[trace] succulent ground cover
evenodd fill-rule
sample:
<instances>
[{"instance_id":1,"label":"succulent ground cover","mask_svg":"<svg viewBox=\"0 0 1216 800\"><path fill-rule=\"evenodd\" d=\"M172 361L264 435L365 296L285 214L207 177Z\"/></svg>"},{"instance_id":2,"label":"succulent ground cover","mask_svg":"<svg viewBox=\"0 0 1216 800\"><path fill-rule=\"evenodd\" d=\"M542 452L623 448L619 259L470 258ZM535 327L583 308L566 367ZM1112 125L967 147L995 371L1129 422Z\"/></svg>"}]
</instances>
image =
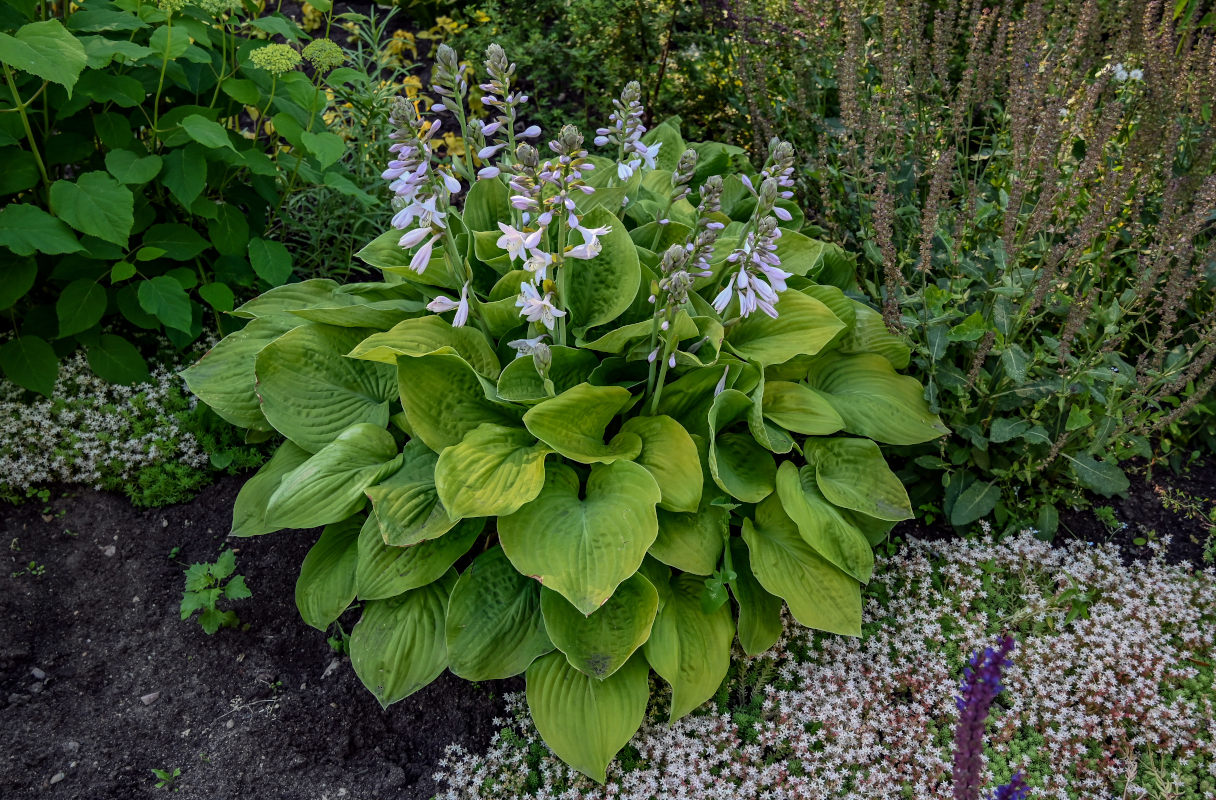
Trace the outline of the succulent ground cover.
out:
<instances>
[{"instance_id":1,"label":"succulent ground cover","mask_svg":"<svg viewBox=\"0 0 1216 800\"><path fill-rule=\"evenodd\" d=\"M1212 657L1216 626L1216 573L1167 564L1162 558L1126 565L1115 548L1076 542L1058 549L1026 535L1000 541L911 542L881 560L868 590L863 638L826 637L789 624L775 650L751 661L736 655L729 680L718 693L715 709L665 725L661 693L651 704L646 724L609 771L607 785L595 786L548 753L529 720L520 697L509 699L510 715L485 754L451 748L439 774L447 800L528 796L547 798L949 798L952 738L959 676L970 653L1010 630L1018 641L990 722L985 775L988 787L1008 781L1015 770L1023 772L1035 798L1216 798L1216 691Z\"/></svg>"}]
</instances>

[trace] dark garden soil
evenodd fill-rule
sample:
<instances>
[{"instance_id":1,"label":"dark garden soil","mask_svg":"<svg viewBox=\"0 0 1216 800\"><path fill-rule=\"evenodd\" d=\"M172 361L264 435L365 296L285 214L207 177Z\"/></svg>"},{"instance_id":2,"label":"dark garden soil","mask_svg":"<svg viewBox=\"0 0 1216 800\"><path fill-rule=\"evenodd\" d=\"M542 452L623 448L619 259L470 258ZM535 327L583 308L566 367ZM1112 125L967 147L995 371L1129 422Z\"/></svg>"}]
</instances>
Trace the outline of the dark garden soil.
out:
<instances>
[{"instance_id":1,"label":"dark garden soil","mask_svg":"<svg viewBox=\"0 0 1216 800\"><path fill-rule=\"evenodd\" d=\"M133 509L122 497L93 491L54 492L50 501L0 507L5 560L0 593L0 799L75 798L98 800L169 796L156 788L152 769L182 770L173 796L184 798L274 800L356 800L429 798L436 789L431 776L448 743L483 749L502 710L500 693L516 685L473 686L446 674L430 686L383 712L345 659L333 653L324 635L301 622L292 595L299 564L316 536L292 532L230 542L237 550L237 572L245 576L255 598L234 604L247 630L227 629L208 637L196 622L178 620L184 564L215 560L229 527L232 502L244 478L224 479L188 504L148 511Z\"/></svg>"}]
</instances>

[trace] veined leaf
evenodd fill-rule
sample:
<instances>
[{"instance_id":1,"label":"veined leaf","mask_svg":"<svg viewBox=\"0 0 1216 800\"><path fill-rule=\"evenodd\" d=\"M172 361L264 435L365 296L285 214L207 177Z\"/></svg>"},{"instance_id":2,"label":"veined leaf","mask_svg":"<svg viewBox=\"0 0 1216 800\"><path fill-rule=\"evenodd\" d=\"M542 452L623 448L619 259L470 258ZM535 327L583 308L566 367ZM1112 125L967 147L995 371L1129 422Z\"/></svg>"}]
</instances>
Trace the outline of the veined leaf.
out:
<instances>
[{"instance_id":1,"label":"veined leaf","mask_svg":"<svg viewBox=\"0 0 1216 800\"><path fill-rule=\"evenodd\" d=\"M394 597L404 592L430 584L444 575L462 555L468 552L484 529L484 520L462 520L453 529L434 539L407 546L391 546L384 543L380 527L374 517L369 517L359 533L357 546L358 560L353 573L357 596L363 600L376 600Z\"/></svg>"},{"instance_id":2,"label":"veined leaf","mask_svg":"<svg viewBox=\"0 0 1216 800\"><path fill-rule=\"evenodd\" d=\"M782 632L781 609L781 599L767 592L757 580L750 566L750 555L746 544L740 537L731 537L732 566L736 577L728 583L739 607L738 622L738 637L740 645L749 656L754 656L766 651L778 641Z\"/></svg>"},{"instance_id":3,"label":"veined leaf","mask_svg":"<svg viewBox=\"0 0 1216 800\"><path fill-rule=\"evenodd\" d=\"M937 415L932 413L924 397L923 386L914 378L897 374L889 361L881 356L869 353L849 355L829 352L816 360L810 368L809 383L812 388L824 394L844 421L846 431L890 444L908 445L929 441L949 432Z\"/></svg>"},{"instance_id":4,"label":"veined leaf","mask_svg":"<svg viewBox=\"0 0 1216 800\"><path fill-rule=\"evenodd\" d=\"M439 496L452 518L510 515L537 496L544 485L546 456L552 451L526 430L487 423L481 425L466 435L459 444L445 449L439 456L433 479Z\"/></svg>"},{"instance_id":5,"label":"veined leaf","mask_svg":"<svg viewBox=\"0 0 1216 800\"><path fill-rule=\"evenodd\" d=\"M497 379L501 371L497 356L484 334L472 327L455 328L437 315L402 320L387 331L372 334L350 351L349 357L382 362L396 367L398 356L421 356L434 353L449 346L480 374L490 379Z\"/></svg>"},{"instance_id":6,"label":"veined leaf","mask_svg":"<svg viewBox=\"0 0 1216 800\"><path fill-rule=\"evenodd\" d=\"M649 554L664 564L689 573L707 576L714 572L721 556L729 524L729 513L726 508L708 502L708 498L703 498L697 512L679 513L660 509L658 513L658 535L649 550Z\"/></svg>"},{"instance_id":7,"label":"veined leaf","mask_svg":"<svg viewBox=\"0 0 1216 800\"><path fill-rule=\"evenodd\" d=\"M551 399L534 406L523 415L523 422L531 433L561 455L582 463L612 462L621 459L633 459L639 455L642 445L641 439L634 433L623 432L615 437L609 445L604 443L605 430L614 417L631 402L632 397L628 390L615 386L594 386L584 382Z\"/></svg>"},{"instance_id":8,"label":"veined leaf","mask_svg":"<svg viewBox=\"0 0 1216 800\"><path fill-rule=\"evenodd\" d=\"M704 479L696 446L687 431L671 417L656 415L629 418L621 427L621 432L636 434L642 441L642 451L635 459L652 474L662 491L661 507L672 511L695 512L699 507Z\"/></svg>"},{"instance_id":9,"label":"veined leaf","mask_svg":"<svg viewBox=\"0 0 1216 800\"><path fill-rule=\"evenodd\" d=\"M565 654L570 664L588 676L600 679L607 678L623 666L634 652L649 638L658 608L658 592L641 574L634 573L617 587L611 598L589 615L585 615L556 592L542 588L541 607L547 632L554 645Z\"/></svg>"},{"instance_id":10,"label":"veined leaf","mask_svg":"<svg viewBox=\"0 0 1216 800\"><path fill-rule=\"evenodd\" d=\"M792 461L781 464L776 480L777 492L784 510L797 526L802 537L817 553L860 582L868 583L873 571L874 561L871 546L862 533L847 521L834 506L825 499L815 481L815 469L807 465L800 470Z\"/></svg>"},{"instance_id":11,"label":"veined leaf","mask_svg":"<svg viewBox=\"0 0 1216 800\"><path fill-rule=\"evenodd\" d=\"M268 522L267 511L269 500L281 483L283 478L309 459L311 454L287 439L280 445L270 460L265 464L242 486L234 503L232 528L229 535L240 537L259 535L276 531L283 527Z\"/></svg>"},{"instance_id":12,"label":"veined leaf","mask_svg":"<svg viewBox=\"0 0 1216 800\"><path fill-rule=\"evenodd\" d=\"M520 419L516 409L490 399L493 386L480 377L466 361L453 352L438 352L421 356L400 356L398 360L398 387L404 412L414 433L435 452L442 452L445 448L457 445L466 435L486 422L510 428Z\"/></svg>"},{"instance_id":13,"label":"veined leaf","mask_svg":"<svg viewBox=\"0 0 1216 800\"><path fill-rule=\"evenodd\" d=\"M741 357L763 365L780 364L796 356L816 354L844 328L844 324L820 301L796 291L788 291L781 294L777 307L780 316L774 319L761 312L755 313L727 329L726 342L730 349Z\"/></svg>"},{"instance_id":14,"label":"veined leaf","mask_svg":"<svg viewBox=\"0 0 1216 800\"><path fill-rule=\"evenodd\" d=\"M323 631L339 617L355 598L355 570L358 553L358 533L362 521L357 516L326 526L317 542L305 557L295 589L295 599L298 610L306 624Z\"/></svg>"},{"instance_id":15,"label":"veined leaf","mask_svg":"<svg viewBox=\"0 0 1216 800\"><path fill-rule=\"evenodd\" d=\"M835 437L808 439L806 449L807 461L813 466L818 486L824 497L833 504L879 519L896 521L914 517L907 493L902 484L887 465L877 444L867 439Z\"/></svg>"},{"instance_id":16,"label":"veined leaf","mask_svg":"<svg viewBox=\"0 0 1216 800\"><path fill-rule=\"evenodd\" d=\"M369 486L365 492L372 503L374 516L385 544L396 546L407 546L442 536L455 526L457 518L450 515L441 502L436 489L435 472L438 456L417 439L411 439L403 450L401 468L378 484Z\"/></svg>"}]
</instances>

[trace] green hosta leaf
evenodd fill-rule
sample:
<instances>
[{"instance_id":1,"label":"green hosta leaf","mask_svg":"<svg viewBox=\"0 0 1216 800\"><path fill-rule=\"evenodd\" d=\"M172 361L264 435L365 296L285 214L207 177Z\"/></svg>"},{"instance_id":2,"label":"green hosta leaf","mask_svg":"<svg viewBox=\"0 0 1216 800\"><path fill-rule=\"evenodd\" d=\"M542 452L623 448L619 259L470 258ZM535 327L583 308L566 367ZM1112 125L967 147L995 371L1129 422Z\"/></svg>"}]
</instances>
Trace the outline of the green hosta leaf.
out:
<instances>
[{"instance_id":1,"label":"green hosta leaf","mask_svg":"<svg viewBox=\"0 0 1216 800\"><path fill-rule=\"evenodd\" d=\"M663 563L680 570L698 575L710 575L715 571L722 553L729 523L729 512L725 507L712 504L704 497L698 511L691 513L678 513L660 509L658 513L658 536L649 549L649 554Z\"/></svg>"},{"instance_id":2,"label":"green hosta leaf","mask_svg":"<svg viewBox=\"0 0 1216 800\"><path fill-rule=\"evenodd\" d=\"M404 250L398 244L403 232L391 228L363 248L356 255L370 266L399 276L411 282L459 291L459 286L455 282L441 255L441 248L436 248L431 260L423 274L419 275L409 266L412 258L411 252Z\"/></svg>"},{"instance_id":3,"label":"green hosta leaf","mask_svg":"<svg viewBox=\"0 0 1216 800\"><path fill-rule=\"evenodd\" d=\"M751 395L751 403L746 415L748 428L757 443L767 450L774 453L789 453L794 447L794 440L788 431L764 417L763 408L766 392L766 376L760 372L759 381Z\"/></svg>"},{"instance_id":4,"label":"green hosta leaf","mask_svg":"<svg viewBox=\"0 0 1216 800\"><path fill-rule=\"evenodd\" d=\"M270 431L270 426L262 412L256 391L255 360L258 353L268 344L303 322L288 315L275 315L254 320L240 330L225 337L196 363L181 373L191 391L208 405L222 418L239 427Z\"/></svg>"},{"instance_id":5,"label":"green hosta leaf","mask_svg":"<svg viewBox=\"0 0 1216 800\"><path fill-rule=\"evenodd\" d=\"M191 330L193 317L191 301L188 295L180 283L171 276L159 275L138 283L138 302L143 311L153 316L168 328L172 328L187 333Z\"/></svg>"},{"instance_id":6,"label":"green hosta leaf","mask_svg":"<svg viewBox=\"0 0 1216 800\"><path fill-rule=\"evenodd\" d=\"M959 494L950 510L950 520L953 525L960 527L970 524L990 514L994 509L1001 496L999 487L992 483L981 481L975 481Z\"/></svg>"},{"instance_id":7,"label":"green hosta leaf","mask_svg":"<svg viewBox=\"0 0 1216 800\"><path fill-rule=\"evenodd\" d=\"M709 464L711 475L717 485L737 499L747 502L758 502L773 492L776 467L772 454L756 442L749 432L728 432L716 435L709 442Z\"/></svg>"},{"instance_id":8,"label":"green hosta leaf","mask_svg":"<svg viewBox=\"0 0 1216 800\"><path fill-rule=\"evenodd\" d=\"M807 459L814 467L818 486L828 501L844 508L851 509L875 518L891 521L910 519L914 516L907 493L902 484L887 465L877 444L865 439L839 437L827 439L812 439L807 441Z\"/></svg>"},{"instance_id":9,"label":"green hosta leaf","mask_svg":"<svg viewBox=\"0 0 1216 800\"><path fill-rule=\"evenodd\" d=\"M491 424L483 424L466 435L459 444L445 449L439 456L434 478L439 497L453 518L509 515L537 496L545 483L545 458L551 451L526 430Z\"/></svg>"},{"instance_id":10,"label":"green hosta leaf","mask_svg":"<svg viewBox=\"0 0 1216 800\"><path fill-rule=\"evenodd\" d=\"M703 482L699 457L696 446L688 432L675 420L666 415L632 417L621 426L621 432L636 434L642 440L642 450L636 461L646 468L656 480L662 493L661 507L673 511L695 512L700 504Z\"/></svg>"},{"instance_id":11,"label":"green hosta leaf","mask_svg":"<svg viewBox=\"0 0 1216 800\"><path fill-rule=\"evenodd\" d=\"M669 584L659 586L660 608L644 650L646 659L654 670L673 688L669 720L674 721L684 716L713 696L725 677L729 667L731 643L735 633L729 605L722 605L708 615L702 607L701 596L705 586L703 579L688 574L676 576Z\"/></svg>"},{"instance_id":12,"label":"green hosta leaf","mask_svg":"<svg viewBox=\"0 0 1216 800\"><path fill-rule=\"evenodd\" d=\"M579 346L592 350L609 353L622 353L636 347L644 347L648 342L653 329L653 322L649 319L638 322L611 328L594 340L585 342L579 341ZM680 341L697 335L698 331L691 317L684 310L678 311L670 329Z\"/></svg>"},{"instance_id":13,"label":"green hosta leaf","mask_svg":"<svg viewBox=\"0 0 1216 800\"><path fill-rule=\"evenodd\" d=\"M362 521L357 516L325 526L319 539L305 557L295 589L295 601L304 623L323 631L341 615L355 598L355 571L358 554L359 527Z\"/></svg>"},{"instance_id":14,"label":"green hosta leaf","mask_svg":"<svg viewBox=\"0 0 1216 800\"><path fill-rule=\"evenodd\" d=\"M527 668L526 693L530 713L542 738L559 758L600 783L605 781L607 764L641 726L649 696L648 672L645 660L636 656L609 678L602 680L589 677L571 666L560 652L540 657Z\"/></svg>"},{"instance_id":15,"label":"green hosta leaf","mask_svg":"<svg viewBox=\"0 0 1216 800\"><path fill-rule=\"evenodd\" d=\"M800 470L792 461L782 463L777 476L777 492L784 510L797 526L802 537L817 553L848 574L863 583L868 582L873 573L874 559L870 544L858 529L845 520L838 510L824 498L815 482L815 469L807 465Z\"/></svg>"},{"instance_id":16,"label":"green hosta leaf","mask_svg":"<svg viewBox=\"0 0 1216 800\"><path fill-rule=\"evenodd\" d=\"M506 554L519 572L539 580L543 585L563 595L586 615L603 605L620 583L637 571L646 552L657 535L656 506L661 496L656 482L642 466L625 460L609 463L593 465L583 494L577 474L568 466L553 463L546 465L546 480L540 495L515 513L499 519L499 535Z\"/></svg>"},{"instance_id":17,"label":"green hosta leaf","mask_svg":"<svg viewBox=\"0 0 1216 800\"><path fill-rule=\"evenodd\" d=\"M493 391L492 385L485 382L464 359L452 352L438 352L421 356L401 356L398 360L398 387L404 412L415 434L434 451L441 452L446 448L456 445L469 433L485 422L512 428L518 421L518 411L489 398L488 393Z\"/></svg>"},{"instance_id":18,"label":"green hosta leaf","mask_svg":"<svg viewBox=\"0 0 1216 800\"><path fill-rule=\"evenodd\" d=\"M612 231L598 238L603 250L591 260L572 259L566 262L567 304L570 314L570 323L579 331L612 321L630 306L641 284L641 272L636 249L623 224L614 214L604 208L596 208L584 215L581 225L587 228L610 226Z\"/></svg>"},{"instance_id":19,"label":"green hosta leaf","mask_svg":"<svg viewBox=\"0 0 1216 800\"><path fill-rule=\"evenodd\" d=\"M538 372L533 358L527 357L516 358L505 367L498 379L497 392L501 398L514 402L539 402L587 381L600 362L593 353L586 350L555 345L550 348L552 359L547 375L551 387L546 387L544 380Z\"/></svg>"},{"instance_id":20,"label":"green hosta leaf","mask_svg":"<svg viewBox=\"0 0 1216 800\"><path fill-rule=\"evenodd\" d=\"M822 436L837 432L844 427L844 421L831 404L823 395L804 385L786 381L770 381L765 384L762 407L763 415L787 430L807 435Z\"/></svg>"},{"instance_id":21,"label":"green hosta leaf","mask_svg":"<svg viewBox=\"0 0 1216 800\"><path fill-rule=\"evenodd\" d=\"M916 379L897 374L885 358L872 354L845 355L829 353L816 360L810 368L809 382L812 388L824 394L840 416L844 419L846 431L891 444L908 445L929 441L949 432L938 416L932 413L924 397L923 387Z\"/></svg>"},{"instance_id":22,"label":"green hosta leaf","mask_svg":"<svg viewBox=\"0 0 1216 800\"><path fill-rule=\"evenodd\" d=\"M441 536L455 526L456 521L443 506L436 491L435 472L438 456L417 439L413 439L404 447L402 468L378 485L369 487L366 492L373 505L374 515L385 543L394 546L412 545Z\"/></svg>"},{"instance_id":23,"label":"green hosta leaf","mask_svg":"<svg viewBox=\"0 0 1216 800\"><path fill-rule=\"evenodd\" d=\"M628 390L615 386L595 386L584 383L574 387L551 399L534 406L523 415L523 422L531 433L563 456L582 463L612 462L621 459L632 459L638 456L642 447L641 439L635 434L624 432L615 437L609 445L604 443L605 430L614 417L631 403L632 398Z\"/></svg>"},{"instance_id":24,"label":"green hosta leaf","mask_svg":"<svg viewBox=\"0 0 1216 800\"><path fill-rule=\"evenodd\" d=\"M102 334L95 343L91 343L87 348L87 359L91 370L99 377L111 383L130 385L148 382L151 378L147 363L136 347L125 338L112 334Z\"/></svg>"},{"instance_id":25,"label":"green hosta leaf","mask_svg":"<svg viewBox=\"0 0 1216 800\"><path fill-rule=\"evenodd\" d=\"M358 596L361 600L377 600L396 596L406 591L430 584L444 575L461 556L468 552L484 529L484 520L464 520L440 537L409 546L391 546L385 544L379 526L374 518L369 518L358 537L358 563L354 573Z\"/></svg>"},{"instance_id":26,"label":"green hosta leaf","mask_svg":"<svg viewBox=\"0 0 1216 800\"><path fill-rule=\"evenodd\" d=\"M861 631L862 603L859 583L818 554L801 536L795 523L785 514L777 497L772 496L756 507L755 521L744 519L742 534L750 553L750 565L757 580L766 591L784 599L794 617L805 626L837 634L859 636Z\"/></svg>"},{"instance_id":27,"label":"green hosta leaf","mask_svg":"<svg viewBox=\"0 0 1216 800\"><path fill-rule=\"evenodd\" d=\"M854 324L840 340L840 352L848 354L865 353L874 353L887 359L894 369L905 369L909 365L911 350L903 339L889 331L880 313L860 302L850 301L854 304L855 320Z\"/></svg>"},{"instance_id":28,"label":"green hosta leaf","mask_svg":"<svg viewBox=\"0 0 1216 800\"><path fill-rule=\"evenodd\" d=\"M366 502L364 490L398 469L401 463L394 437L381 427L366 423L359 423L351 426L302 464L285 476L270 498L267 509L267 522L280 528L308 528L339 521L359 511Z\"/></svg>"},{"instance_id":29,"label":"green hosta leaf","mask_svg":"<svg viewBox=\"0 0 1216 800\"><path fill-rule=\"evenodd\" d=\"M739 607L738 618L738 637L740 645L749 656L754 656L769 650L777 641L782 633L781 600L763 589L750 567L750 556L746 543L740 538L732 536L731 543L732 566L736 576L728 583Z\"/></svg>"},{"instance_id":30,"label":"green hosta leaf","mask_svg":"<svg viewBox=\"0 0 1216 800\"><path fill-rule=\"evenodd\" d=\"M74 87L87 62L87 54L79 40L66 30L58 20L51 19L46 21L32 22L21 26L13 36L0 32L0 61L50 82L62 85L70 98Z\"/></svg>"},{"instance_id":31,"label":"green hosta leaf","mask_svg":"<svg viewBox=\"0 0 1216 800\"><path fill-rule=\"evenodd\" d=\"M56 310L59 321L59 339L90 329L100 321L107 307L107 291L101 284L87 278L83 278L72 282L64 288L56 303Z\"/></svg>"},{"instance_id":32,"label":"green hosta leaf","mask_svg":"<svg viewBox=\"0 0 1216 800\"><path fill-rule=\"evenodd\" d=\"M547 635L540 607L540 589L537 583L520 574L508 560L501 547L496 546L478 556L454 585L449 602L446 623L446 640L451 672L468 680L487 680L508 678L523 673L535 659L554 649Z\"/></svg>"},{"instance_id":33,"label":"green hosta leaf","mask_svg":"<svg viewBox=\"0 0 1216 800\"><path fill-rule=\"evenodd\" d=\"M1107 497L1126 492L1130 483L1122 469L1115 463L1107 461L1100 461L1087 454L1079 454L1072 456L1064 455L1070 461L1071 471L1081 485Z\"/></svg>"},{"instance_id":34,"label":"green hosta leaf","mask_svg":"<svg viewBox=\"0 0 1216 800\"><path fill-rule=\"evenodd\" d=\"M486 231L499 232L497 225L499 221L511 219L512 210L509 203L509 193L505 184L499 180L478 180L470 187L465 199L462 220L470 231Z\"/></svg>"},{"instance_id":35,"label":"green hosta leaf","mask_svg":"<svg viewBox=\"0 0 1216 800\"><path fill-rule=\"evenodd\" d=\"M759 311L727 329L726 342L732 352L750 361L764 365L780 364L796 356L817 354L845 325L821 302L797 291L788 291L781 294L777 309L780 315L774 319Z\"/></svg>"},{"instance_id":36,"label":"green hosta leaf","mask_svg":"<svg viewBox=\"0 0 1216 800\"><path fill-rule=\"evenodd\" d=\"M77 230L126 248L129 235L134 223L134 198L130 190L120 184L105 172L95 171L81 174L75 182L64 180L55 181L50 190L51 210L61 219Z\"/></svg>"},{"instance_id":37,"label":"green hosta leaf","mask_svg":"<svg viewBox=\"0 0 1216 800\"><path fill-rule=\"evenodd\" d=\"M602 679L615 673L649 637L658 608L658 592L641 574L634 574L621 583L608 601L589 615L585 615L556 592L543 588L541 594L541 607L547 632L554 645L564 653L572 666L589 676Z\"/></svg>"},{"instance_id":38,"label":"green hosta leaf","mask_svg":"<svg viewBox=\"0 0 1216 800\"><path fill-rule=\"evenodd\" d=\"M52 347L42 338L32 335L24 335L9 340L0 346L0 369L9 380L22 387L48 397L52 395L58 374L58 359Z\"/></svg>"},{"instance_id":39,"label":"green hosta leaf","mask_svg":"<svg viewBox=\"0 0 1216 800\"><path fill-rule=\"evenodd\" d=\"M11 203L0 209L0 246L4 246L21 256L27 256L37 252L53 255L76 252L84 250L71 229L62 221L34 205Z\"/></svg>"},{"instance_id":40,"label":"green hosta leaf","mask_svg":"<svg viewBox=\"0 0 1216 800\"><path fill-rule=\"evenodd\" d=\"M237 496L233 510L233 520L230 535L241 537L260 535L278 530L280 526L270 524L267 520L267 508L270 499L284 477L308 460L311 454L289 441L285 441L280 445L271 459L258 470L243 486Z\"/></svg>"},{"instance_id":41,"label":"green hosta leaf","mask_svg":"<svg viewBox=\"0 0 1216 800\"><path fill-rule=\"evenodd\" d=\"M294 328L263 347L257 355L254 364L258 392L266 419L277 431L311 452L317 452L354 424L367 423L383 428L388 424L389 406L393 393L393 370L385 365L345 358L344 354L367 335L367 330L310 324Z\"/></svg>"},{"instance_id":42,"label":"green hosta leaf","mask_svg":"<svg viewBox=\"0 0 1216 800\"><path fill-rule=\"evenodd\" d=\"M381 362L396 366L398 356L421 356L431 354L449 346L481 375L491 379L497 378L501 370L494 349L481 332L471 327L455 328L436 315L400 321L387 331L373 334L361 342L349 353L349 357Z\"/></svg>"},{"instance_id":43,"label":"green hosta leaf","mask_svg":"<svg viewBox=\"0 0 1216 800\"><path fill-rule=\"evenodd\" d=\"M438 581L389 599L369 601L364 607L363 615L352 631L350 641L350 659L356 674L384 707L405 698L433 681L447 665L444 629L447 602L458 574L452 569Z\"/></svg>"},{"instance_id":44,"label":"green hosta leaf","mask_svg":"<svg viewBox=\"0 0 1216 800\"><path fill-rule=\"evenodd\" d=\"M334 304L334 297L339 293L339 283L329 279L311 279L306 281L288 284L272 288L237 308L232 314L238 318L251 319L287 312L293 312L303 308Z\"/></svg>"}]
</instances>

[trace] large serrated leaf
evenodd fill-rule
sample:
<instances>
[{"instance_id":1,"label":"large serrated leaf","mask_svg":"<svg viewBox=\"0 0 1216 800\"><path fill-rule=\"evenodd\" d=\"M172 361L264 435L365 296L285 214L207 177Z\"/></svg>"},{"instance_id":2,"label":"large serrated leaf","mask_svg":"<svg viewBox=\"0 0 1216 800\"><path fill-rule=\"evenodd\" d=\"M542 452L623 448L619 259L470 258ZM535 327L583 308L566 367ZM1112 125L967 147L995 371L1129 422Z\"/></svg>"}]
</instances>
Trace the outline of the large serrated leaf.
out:
<instances>
[{"instance_id":1,"label":"large serrated leaf","mask_svg":"<svg viewBox=\"0 0 1216 800\"><path fill-rule=\"evenodd\" d=\"M619 585L609 600L589 615L585 615L554 591L542 588L541 607L546 629L553 644L564 653L572 666L591 677L602 679L614 674L649 637L658 608L658 595L654 587L641 575L635 573Z\"/></svg>"},{"instance_id":2,"label":"large serrated leaf","mask_svg":"<svg viewBox=\"0 0 1216 800\"><path fill-rule=\"evenodd\" d=\"M611 677L603 680L589 677L571 666L563 654L556 652L539 658L528 668L526 678L526 697L531 715L542 738L559 758L600 783L605 781L607 764L641 726L649 696L646 661L637 654Z\"/></svg>"},{"instance_id":3,"label":"large serrated leaf","mask_svg":"<svg viewBox=\"0 0 1216 800\"><path fill-rule=\"evenodd\" d=\"M584 491L580 494L580 482L574 470L561 463L546 464L546 480L540 495L515 513L498 519L499 534L504 551L519 571L562 595L586 615L606 602L618 585L635 572L657 534L656 506L661 496L656 482L644 468L630 461L593 465Z\"/></svg>"},{"instance_id":4,"label":"large serrated leaf","mask_svg":"<svg viewBox=\"0 0 1216 800\"><path fill-rule=\"evenodd\" d=\"M540 607L540 588L536 582L520 574L509 561L501 547L494 547L477 557L455 584L449 601L446 624L446 638L451 672L468 680L503 679L523 673L536 658L554 649L547 635Z\"/></svg>"}]
</instances>

